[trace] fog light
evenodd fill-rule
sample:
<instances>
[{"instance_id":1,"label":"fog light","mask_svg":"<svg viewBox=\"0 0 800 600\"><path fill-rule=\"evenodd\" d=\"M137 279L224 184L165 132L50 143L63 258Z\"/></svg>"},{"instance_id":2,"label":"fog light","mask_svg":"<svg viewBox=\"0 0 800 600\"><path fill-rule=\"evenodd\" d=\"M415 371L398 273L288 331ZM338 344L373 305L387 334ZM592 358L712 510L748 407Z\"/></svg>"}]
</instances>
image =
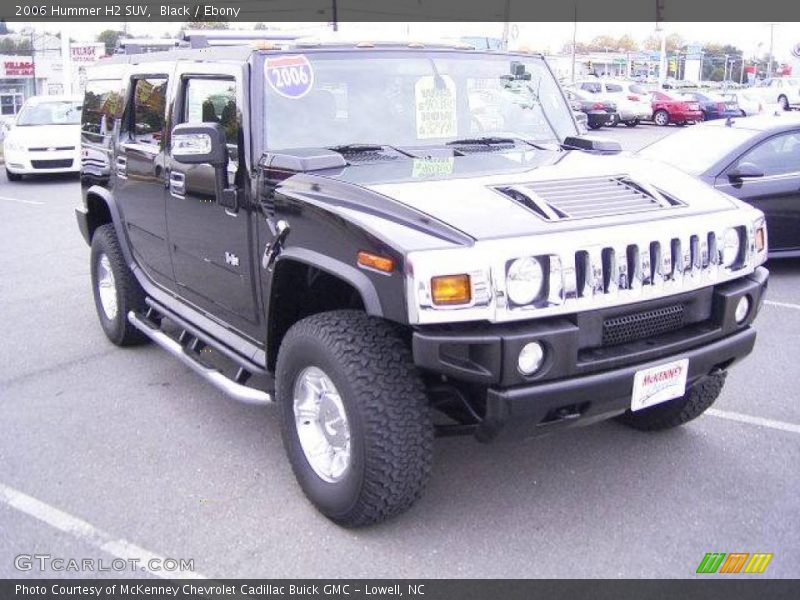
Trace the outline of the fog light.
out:
<instances>
[{"instance_id":1,"label":"fog light","mask_svg":"<svg viewBox=\"0 0 800 600\"><path fill-rule=\"evenodd\" d=\"M541 344L537 342L532 342L525 345L520 352L518 359L518 370L524 375L531 375L538 371L542 365L544 360L544 350Z\"/></svg>"},{"instance_id":2,"label":"fog light","mask_svg":"<svg viewBox=\"0 0 800 600\"><path fill-rule=\"evenodd\" d=\"M748 316L750 307L750 301L748 296L743 296L739 301L736 307L735 312L735 319L738 324L742 324Z\"/></svg>"}]
</instances>

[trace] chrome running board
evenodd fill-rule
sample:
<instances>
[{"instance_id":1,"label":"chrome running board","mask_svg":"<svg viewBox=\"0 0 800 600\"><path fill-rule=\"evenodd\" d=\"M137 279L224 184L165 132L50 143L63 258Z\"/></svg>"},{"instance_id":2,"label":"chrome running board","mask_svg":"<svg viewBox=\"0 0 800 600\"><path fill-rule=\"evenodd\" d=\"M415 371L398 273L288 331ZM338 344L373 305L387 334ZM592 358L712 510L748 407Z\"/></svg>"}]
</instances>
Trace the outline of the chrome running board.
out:
<instances>
[{"instance_id":1,"label":"chrome running board","mask_svg":"<svg viewBox=\"0 0 800 600\"><path fill-rule=\"evenodd\" d=\"M127 315L130 323L154 342L174 356L218 389L233 398L244 403L260 405L271 403L273 399L269 393L252 388L235 381L216 369L205 365L191 355L191 350L174 339L161 330L157 325L131 311Z\"/></svg>"}]
</instances>

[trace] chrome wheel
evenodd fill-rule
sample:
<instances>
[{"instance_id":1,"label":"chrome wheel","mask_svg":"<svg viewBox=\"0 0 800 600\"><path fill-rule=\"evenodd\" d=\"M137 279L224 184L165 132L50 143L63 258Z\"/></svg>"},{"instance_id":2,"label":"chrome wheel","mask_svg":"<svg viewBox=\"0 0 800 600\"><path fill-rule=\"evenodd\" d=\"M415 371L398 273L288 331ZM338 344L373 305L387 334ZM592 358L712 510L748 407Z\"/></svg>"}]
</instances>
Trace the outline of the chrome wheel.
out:
<instances>
[{"instance_id":1,"label":"chrome wheel","mask_svg":"<svg viewBox=\"0 0 800 600\"><path fill-rule=\"evenodd\" d=\"M317 475L326 482L333 483L342 479L350 466L351 450L349 424L341 396L330 378L320 369L312 365L302 370L295 381L293 399L293 404L296 428L301 447L308 463Z\"/></svg>"},{"instance_id":2,"label":"chrome wheel","mask_svg":"<svg viewBox=\"0 0 800 600\"><path fill-rule=\"evenodd\" d=\"M654 116L654 120L657 125L661 126L665 126L669 123L669 118L667 113L662 111L658 111Z\"/></svg>"},{"instance_id":3,"label":"chrome wheel","mask_svg":"<svg viewBox=\"0 0 800 600\"><path fill-rule=\"evenodd\" d=\"M105 254L101 254L97 263L97 284L101 305L108 320L112 321L116 318L118 309L117 294L114 275L111 267L109 257Z\"/></svg>"}]
</instances>

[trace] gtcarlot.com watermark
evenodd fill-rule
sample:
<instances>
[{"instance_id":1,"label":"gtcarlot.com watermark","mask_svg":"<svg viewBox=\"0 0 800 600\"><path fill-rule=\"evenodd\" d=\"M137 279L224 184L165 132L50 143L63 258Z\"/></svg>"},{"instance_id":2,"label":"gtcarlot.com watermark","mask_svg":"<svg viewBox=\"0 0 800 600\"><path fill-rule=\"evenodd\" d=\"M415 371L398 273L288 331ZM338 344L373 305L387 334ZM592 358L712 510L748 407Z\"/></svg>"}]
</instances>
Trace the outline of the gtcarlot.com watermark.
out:
<instances>
[{"instance_id":1,"label":"gtcarlot.com watermark","mask_svg":"<svg viewBox=\"0 0 800 600\"><path fill-rule=\"evenodd\" d=\"M14 566L19 571L39 571L92 573L97 572L114 572L118 573L142 571L157 572L194 572L194 559L183 559L156 557L146 559L134 558L116 558L112 559L94 558L68 558L56 556L49 554L19 554L14 559Z\"/></svg>"}]
</instances>

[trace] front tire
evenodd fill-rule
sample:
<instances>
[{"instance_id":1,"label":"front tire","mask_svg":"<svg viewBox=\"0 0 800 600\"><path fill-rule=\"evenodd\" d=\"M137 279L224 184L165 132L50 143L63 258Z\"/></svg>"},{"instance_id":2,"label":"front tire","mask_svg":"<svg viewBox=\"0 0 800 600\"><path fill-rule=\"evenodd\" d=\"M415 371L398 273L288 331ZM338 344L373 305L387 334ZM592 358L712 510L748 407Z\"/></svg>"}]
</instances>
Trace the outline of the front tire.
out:
<instances>
[{"instance_id":1,"label":"front tire","mask_svg":"<svg viewBox=\"0 0 800 600\"><path fill-rule=\"evenodd\" d=\"M788 99L785 95L780 95L778 99L778 103L780 106L782 110L786 111L790 110Z\"/></svg>"},{"instance_id":2,"label":"front tire","mask_svg":"<svg viewBox=\"0 0 800 600\"><path fill-rule=\"evenodd\" d=\"M616 419L624 425L643 431L658 431L670 429L680 426L698 417L712 405L721 392L727 373L723 371L708 376L693 385L684 396L636 412L628 411Z\"/></svg>"},{"instance_id":3,"label":"front tire","mask_svg":"<svg viewBox=\"0 0 800 600\"><path fill-rule=\"evenodd\" d=\"M666 126L669 124L670 120L668 112L662 109L656 111L653 116L653 119L656 125L661 126Z\"/></svg>"},{"instance_id":4,"label":"front tire","mask_svg":"<svg viewBox=\"0 0 800 600\"><path fill-rule=\"evenodd\" d=\"M135 328L127 319L128 312L132 310L139 312L146 309L145 294L125 261L114 228L113 224L106 224L97 228L92 238L91 247L91 278L96 308L101 325L106 335L111 342L119 346L137 345L147 341L147 337Z\"/></svg>"},{"instance_id":5,"label":"front tire","mask_svg":"<svg viewBox=\"0 0 800 600\"><path fill-rule=\"evenodd\" d=\"M283 442L294 473L305 495L325 516L346 528L373 524L405 511L421 496L430 475L433 449L433 427L426 393L407 344L390 323L357 311L333 311L310 316L292 326L281 343L276 370L276 398L279 405Z\"/></svg>"}]
</instances>

